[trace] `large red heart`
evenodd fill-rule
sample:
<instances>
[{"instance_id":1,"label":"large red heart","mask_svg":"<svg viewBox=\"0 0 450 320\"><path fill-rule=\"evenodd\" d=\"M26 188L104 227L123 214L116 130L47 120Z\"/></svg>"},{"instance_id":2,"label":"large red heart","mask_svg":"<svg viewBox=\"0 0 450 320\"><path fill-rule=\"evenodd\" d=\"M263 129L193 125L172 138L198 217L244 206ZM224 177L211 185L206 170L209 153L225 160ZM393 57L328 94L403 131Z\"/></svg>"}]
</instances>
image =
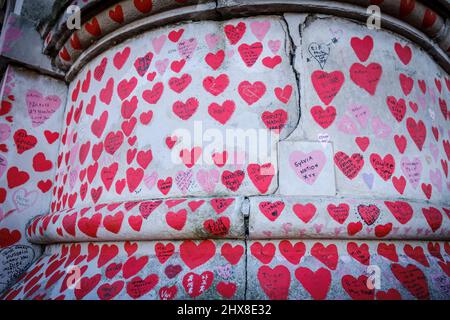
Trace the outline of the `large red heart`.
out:
<instances>
[{"instance_id":1,"label":"large red heart","mask_svg":"<svg viewBox=\"0 0 450 320\"><path fill-rule=\"evenodd\" d=\"M423 300L429 300L430 298L427 280L425 274L419 268L412 264L410 264L405 267L399 264L391 264L391 270L394 275L411 294L418 299Z\"/></svg>"},{"instance_id":2,"label":"large red heart","mask_svg":"<svg viewBox=\"0 0 450 320\"><path fill-rule=\"evenodd\" d=\"M232 45L237 44L244 34L246 30L246 26L244 22L240 22L235 26L234 26L230 24L225 26L224 29L225 34Z\"/></svg>"},{"instance_id":3,"label":"large red heart","mask_svg":"<svg viewBox=\"0 0 450 320\"><path fill-rule=\"evenodd\" d=\"M364 165L364 159L362 155L357 153L354 154L350 157L342 151L338 151L334 157L334 161L336 165L341 171L345 176L351 180L355 178L361 170Z\"/></svg>"},{"instance_id":4,"label":"large red heart","mask_svg":"<svg viewBox=\"0 0 450 320\"><path fill-rule=\"evenodd\" d=\"M270 202L268 201L264 201L259 203L259 208L262 213L271 221L275 221L281 214L285 207L285 205L283 201Z\"/></svg>"},{"instance_id":5,"label":"large red heart","mask_svg":"<svg viewBox=\"0 0 450 320\"><path fill-rule=\"evenodd\" d=\"M263 50L263 46L261 42L256 42L250 45L246 44L242 44L238 47L238 51L242 59L247 67L252 67L256 62L261 54Z\"/></svg>"},{"instance_id":6,"label":"large red heart","mask_svg":"<svg viewBox=\"0 0 450 320\"><path fill-rule=\"evenodd\" d=\"M336 96L340 90L343 84L345 79L344 74L340 71L336 71L328 73L321 70L317 70L312 73L311 78L314 87L318 95L322 102L326 105L330 105L330 104Z\"/></svg>"},{"instance_id":7,"label":"large red heart","mask_svg":"<svg viewBox=\"0 0 450 320\"><path fill-rule=\"evenodd\" d=\"M244 253L244 247L240 245L236 245L233 247L230 243L226 243L222 246L221 251L222 256L230 263L230 264L235 265L239 262L241 258Z\"/></svg>"},{"instance_id":8,"label":"large red heart","mask_svg":"<svg viewBox=\"0 0 450 320\"><path fill-rule=\"evenodd\" d=\"M260 261L264 264L269 264L272 260L275 254L276 248L274 244L269 242L264 245L263 245L259 242L255 242L250 246L250 250L253 256L254 256Z\"/></svg>"},{"instance_id":9,"label":"large red heart","mask_svg":"<svg viewBox=\"0 0 450 320\"><path fill-rule=\"evenodd\" d=\"M207 92L211 93L213 96L217 96L223 92L225 91L229 84L229 79L227 75L226 74L222 74L216 77L210 76L206 77L203 81L203 86Z\"/></svg>"},{"instance_id":10,"label":"large red heart","mask_svg":"<svg viewBox=\"0 0 450 320\"><path fill-rule=\"evenodd\" d=\"M361 39L357 37L353 37L351 40L351 45L357 56L361 62L366 62L369 57L373 48L374 44L373 39L371 36L367 36L362 39Z\"/></svg>"},{"instance_id":11,"label":"large red heart","mask_svg":"<svg viewBox=\"0 0 450 320\"><path fill-rule=\"evenodd\" d=\"M127 279L135 275L145 267L145 266L148 262L148 256L143 256L139 258L137 258L133 256L128 259L123 265L123 276L126 280Z\"/></svg>"},{"instance_id":12,"label":"large red heart","mask_svg":"<svg viewBox=\"0 0 450 320\"><path fill-rule=\"evenodd\" d=\"M158 275L154 274L150 274L144 279L138 276L139 277L134 277L131 281L127 283L126 290L129 296L134 299L137 299L143 296L152 290L157 284L159 280L159 279Z\"/></svg>"},{"instance_id":13,"label":"large red heart","mask_svg":"<svg viewBox=\"0 0 450 320\"><path fill-rule=\"evenodd\" d=\"M375 294L375 289L369 289L367 284L368 276L362 275L357 278L350 275L344 275L341 280L342 286L349 295L353 300L374 300Z\"/></svg>"},{"instance_id":14,"label":"large red heart","mask_svg":"<svg viewBox=\"0 0 450 320\"><path fill-rule=\"evenodd\" d=\"M278 265L272 269L268 266L261 266L258 271L257 275L262 289L271 300L285 300L288 298L291 278L290 274L289 269L282 265Z\"/></svg>"},{"instance_id":15,"label":"large red heart","mask_svg":"<svg viewBox=\"0 0 450 320\"><path fill-rule=\"evenodd\" d=\"M426 139L426 128L424 122L420 119L417 123L413 118L409 117L407 120L407 129L411 137L420 151L422 151L422 148Z\"/></svg>"},{"instance_id":16,"label":"large red heart","mask_svg":"<svg viewBox=\"0 0 450 320\"><path fill-rule=\"evenodd\" d=\"M372 166L378 174L384 181L388 181L391 177L395 170L395 162L394 158L391 154L387 154L383 159L379 156L381 155L375 153L370 155L370 161Z\"/></svg>"},{"instance_id":17,"label":"large red heart","mask_svg":"<svg viewBox=\"0 0 450 320\"><path fill-rule=\"evenodd\" d=\"M190 269L194 269L199 266L204 264L212 258L215 254L216 247L213 241L207 240L201 241L198 245L191 240L187 240L182 243L179 248L180 252L180 257Z\"/></svg>"},{"instance_id":18,"label":"large red heart","mask_svg":"<svg viewBox=\"0 0 450 320\"><path fill-rule=\"evenodd\" d=\"M411 219L413 215L413 209L409 203L402 201L386 201L384 202L386 206L393 215L401 224L405 224L409 222Z\"/></svg>"},{"instance_id":19,"label":"large red heart","mask_svg":"<svg viewBox=\"0 0 450 320\"><path fill-rule=\"evenodd\" d=\"M251 105L257 102L264 95L266 91L266 87L264 83L260 81L257 81L253 83L253 84L248 81L242 81L238 86L238 90L239 94L245 102L249 105Z\"/></svg>"},{"instance_id":20,"label":"large red heart","mask_svg":"<svg viewBox=\"0 0 450 320\"><path fill-rule=\"evenodd\" d=\"M186 209L182 209L177 212L168 212L166 215L166 221L169 226L176 230L180 231L184 228L187 218L187 211Z\"/></svg>"}]
</instances>

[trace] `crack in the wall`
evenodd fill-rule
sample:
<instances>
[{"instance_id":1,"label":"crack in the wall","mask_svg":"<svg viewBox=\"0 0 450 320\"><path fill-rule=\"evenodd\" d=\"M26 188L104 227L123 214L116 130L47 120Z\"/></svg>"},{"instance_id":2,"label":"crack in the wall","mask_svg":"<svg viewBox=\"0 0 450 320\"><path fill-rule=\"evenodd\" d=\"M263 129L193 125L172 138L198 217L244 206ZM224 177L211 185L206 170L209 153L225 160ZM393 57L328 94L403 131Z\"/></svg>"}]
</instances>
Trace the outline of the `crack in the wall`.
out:
<instances>
[{"instance_id":1,"label":"crack in the wall","mask_svg":"<svg viewBox=\"0 0 450 320\"><path fill-rule=\"evenodd\" d=\"M290 31L289 24L286 19L284 15L280 15L282 28L285 29L285 32L290 45L288 55L289 55L290 63L295 79L297 88L296 92L299 94L297 98L298 102L297 108L298 106L298 116L297 121L293 127L290 133L282 140L286 140L295 132L299 125L302 114L301 111L301 85L300 74L296 68L295 64L297 53L297 49L301 49L295 43Z\"/></svg>"}]
</instances>

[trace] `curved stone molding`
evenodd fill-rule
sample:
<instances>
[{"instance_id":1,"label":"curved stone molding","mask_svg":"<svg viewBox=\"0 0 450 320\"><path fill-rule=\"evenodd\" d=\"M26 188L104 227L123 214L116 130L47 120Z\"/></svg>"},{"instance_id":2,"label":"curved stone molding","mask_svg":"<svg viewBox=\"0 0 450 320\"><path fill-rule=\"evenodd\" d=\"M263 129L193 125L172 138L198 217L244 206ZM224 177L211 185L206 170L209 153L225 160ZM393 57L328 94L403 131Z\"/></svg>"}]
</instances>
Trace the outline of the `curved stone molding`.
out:
<instances>
[{"instance_id":1,"label":"curved stone molding","mask_svg":"<svg viewBox=\"0 0 450 320\"><path fill-rule=\"evenodd\" d=\"M160 7L160 2L153 3L148 0L148 8L152 7L151 11L146 12L138 9L133 1L127 0L114 5L99 13L88 22L84 24L82 29L73 33L64 46L62 43L55 47L60 51L55 63L66 71L72 66L83 51L89 47L95 41L101 39L109 33L114 33L121 25L132 24L126 28L129 33L133 27L132 22L138 19L142 19L149 15L151 22L159 19L152 14L163 12L162 16L172 17L172 23L189 19L197 12L198 16L204 15L204 3L210 7L209 14L218 18L225 16L232 17L242 15L254 15L264 13L304 12L315 13L326 13L366 21L368 16L366 9L372 2L364 0L330 1L309 1L305 0L275 1L262 0L249 3L245 1L225 0L216 3L212 1L192 1L172 3L165 3ZM382 12L382 25L414 40L427 49L448 69L450 64L446 55L448 36L447 28L444 19L428 7L417 1L411 1L404 4L397 1L385 1L378 4ZM177 17L177 10L170 11L178 6L186 6L187 10ZM147 28L158 26L154 23L147 23ZM437 42L445 52L440 49L429 38ZM98 46L94 45L98 51Z\"/></svg>"},{"instance_id":2,"label":"curved stone molding","mask_svg":"<svg viewBox=\"0 0 450 320\"><path fill-rule=\"evenodd\" d=\"M365 199L326 197L317 198L300 197L250 197L249 234L250 239L303 239L307 238L342 239L413 239L448 239L450 235L450 207L435 206L424 203L395 200Z\"/></svg>"},{"instance_id":3,"label":"curved stone molding","mask_svg":"<svg viewBox=\"0 0 450 320\"><path fill-rule=\"evenodd\" d=\"M416 242L340 241L295 241L283 240L281 241L252 241L248 243L248 298L254 300L268 299L277 300L289 299L296 300L342 300L346 299L361 300L416 300L447 300L450 293L448 260L450 253L449 242ZM372 284L372 290L367 284L368 279ZM370 274L375 275L369 279Z\"/></svg>"},{"instance_id":4,"label":"curved stone molding","mask_svg":"<svg viewBox=\"0 0 450 320\"><path fill-rule=\"evenodd\" d=\"M85 243L47 246L45 254L23 276L21 282L13 286L0 297L6 300L18 299L31 300L127 300L136 299L149 300L233 299L242 300L245 296L245 261L245 241L214 241L209 240L197 241L188 241L137 242ZM75 273L81 275L78 287L74 289L69 287L70 282L69 277Z\"/></svg>"},{"instance_id":5,"label":"curved stone molding","mask_svg":"<svg viewBox=\"0 0 450 320\"><path fill-rule=\"evenodd\" d=\"M242 239L245 235L243 216L241 210L242 198L196 198L194 199L173 199L167 200L133 201L122 203L112 203L83 208L78 210L68 210L49 215L41 216L30 222L27 233L32 243L57 243L68 242L146 240L208 239L219 238Z\"/></svg>"}]
</instances>

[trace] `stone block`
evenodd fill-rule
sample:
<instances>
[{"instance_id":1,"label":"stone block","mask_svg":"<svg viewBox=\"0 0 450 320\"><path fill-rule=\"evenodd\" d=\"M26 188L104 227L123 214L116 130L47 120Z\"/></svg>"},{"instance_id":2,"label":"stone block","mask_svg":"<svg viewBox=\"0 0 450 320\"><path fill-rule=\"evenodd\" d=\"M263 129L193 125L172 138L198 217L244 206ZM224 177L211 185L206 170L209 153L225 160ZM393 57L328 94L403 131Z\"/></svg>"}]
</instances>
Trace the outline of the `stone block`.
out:
<instances>
[{"instance_id":1,"label":"stone block","mask_svg":"<svg viewBox=\"0 0 450 320\"><path fill-rule=\"evenodd\" d=\"M301 196L315 195L334 196L336 193L335 176L333 160L334 153L333 152L332 144L327 142L289 141L281 141L279 144L279 177L280 181L278 193L284 195L303 195Z\"/></svg>"}]
</instances>

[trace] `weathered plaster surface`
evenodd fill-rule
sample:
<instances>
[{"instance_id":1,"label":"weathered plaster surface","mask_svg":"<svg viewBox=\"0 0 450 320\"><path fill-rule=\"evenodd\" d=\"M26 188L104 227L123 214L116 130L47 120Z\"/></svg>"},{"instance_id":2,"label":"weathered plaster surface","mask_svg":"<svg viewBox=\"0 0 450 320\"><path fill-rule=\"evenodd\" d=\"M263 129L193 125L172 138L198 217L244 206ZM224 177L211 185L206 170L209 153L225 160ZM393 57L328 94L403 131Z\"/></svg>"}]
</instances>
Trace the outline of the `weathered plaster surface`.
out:
<instances>
[{"instance_id":1,"label":"weathered plaster surface","mask_svg":"<svg viewBox=\"0 0 450 320\"><path fill-rule=\"evenodd\" d=\"M29 71L25 69L10 66L5 73L0 95L1 99L0 140L0 291L12 284L20 274L26 270L35 258L40 255L41 247L31 244L27 241L25 231L27 223L35 216L47 214L51 200L52 194L53 178L55 174L61 127L63 116L63 109L66 101L67 89L64 83Z\"/></svg>"}]
</instances>

